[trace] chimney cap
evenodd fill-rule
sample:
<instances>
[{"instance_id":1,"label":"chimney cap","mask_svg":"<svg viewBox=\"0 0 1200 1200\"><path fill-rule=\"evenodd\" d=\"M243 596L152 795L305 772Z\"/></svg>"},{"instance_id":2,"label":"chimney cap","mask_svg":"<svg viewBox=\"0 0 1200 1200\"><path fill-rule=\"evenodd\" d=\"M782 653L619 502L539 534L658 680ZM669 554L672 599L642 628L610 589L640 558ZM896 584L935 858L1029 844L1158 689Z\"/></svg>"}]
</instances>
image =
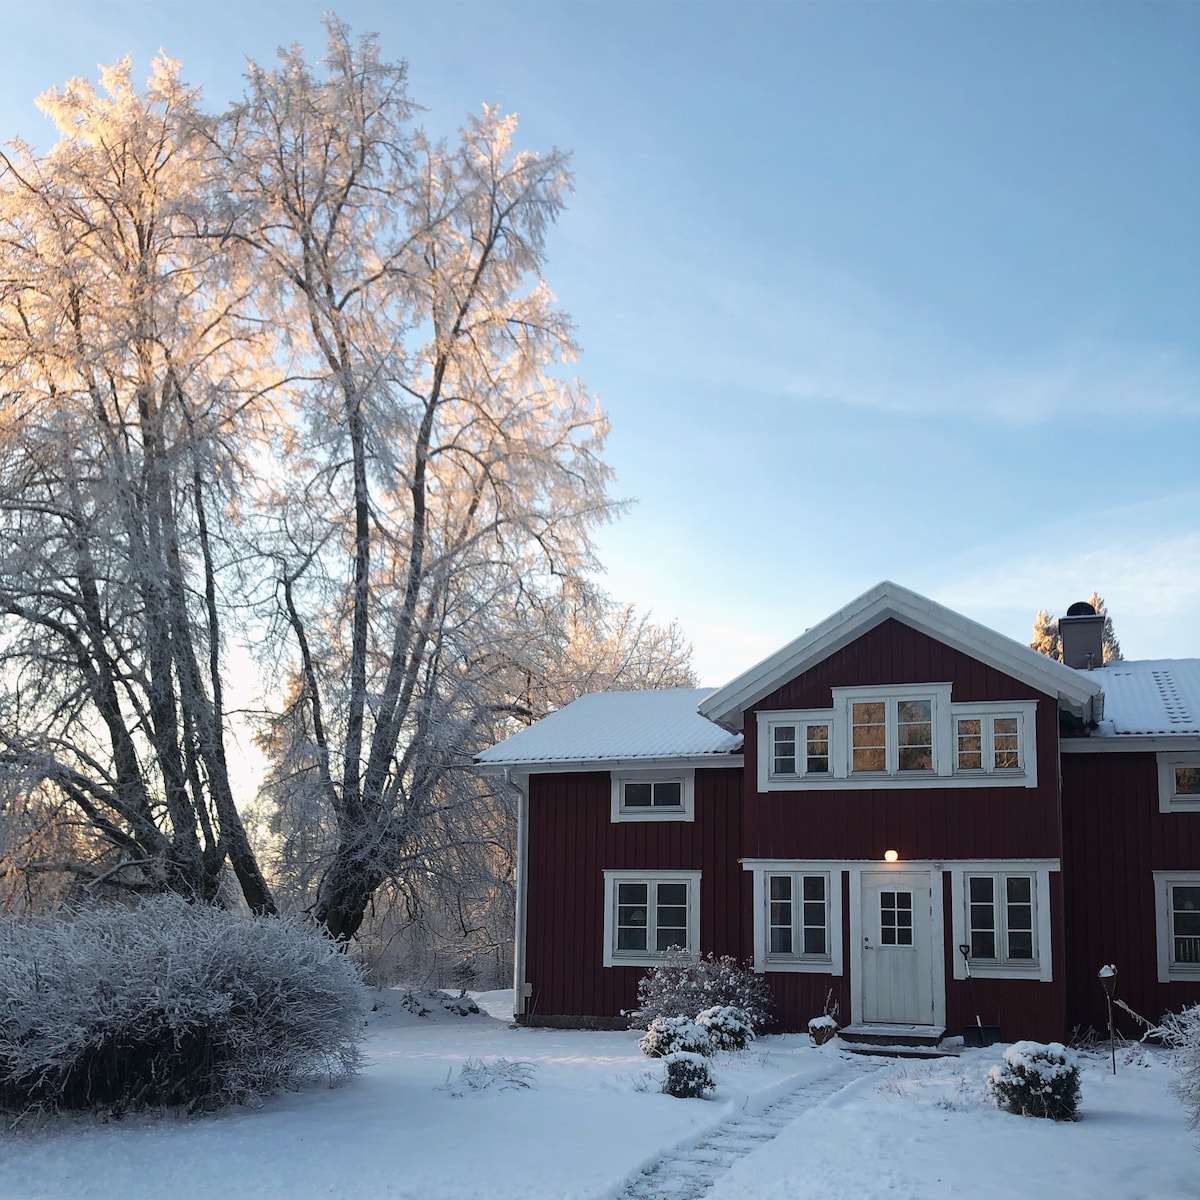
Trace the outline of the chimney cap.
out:
<instances>
[{"instance_id":1,"label":"chimney cap","mask_svg":"<svg viewBox=\"0 0 1200 1200\"><path fill-rule=\"evenodd\" d=\"M1066 615L1070 617L1087 616L1093 616L1097 615L1095 608L1088 601L1079 601L1070 605L1067 611Z\"/></svg>"}]
</instances>

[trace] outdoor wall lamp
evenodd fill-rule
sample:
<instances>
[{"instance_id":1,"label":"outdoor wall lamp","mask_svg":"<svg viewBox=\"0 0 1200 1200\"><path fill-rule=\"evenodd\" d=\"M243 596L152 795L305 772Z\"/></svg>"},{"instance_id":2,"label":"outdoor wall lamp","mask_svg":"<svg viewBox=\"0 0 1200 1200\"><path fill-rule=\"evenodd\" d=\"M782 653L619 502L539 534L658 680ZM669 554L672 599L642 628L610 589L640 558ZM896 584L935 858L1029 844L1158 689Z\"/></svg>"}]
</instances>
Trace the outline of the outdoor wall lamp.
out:
<instances>
[{"instance_id":1,"label":"outdoor wall lamp","mask_svg":"<svg viewBox=\"0 0 1200 1200\"><path fill-rule=\"evenodd\" d=\"M888 863L896 863L899 859L898 851L892 849L887 849L884 854L884 861Z\"/></svg>"}]
</instances>

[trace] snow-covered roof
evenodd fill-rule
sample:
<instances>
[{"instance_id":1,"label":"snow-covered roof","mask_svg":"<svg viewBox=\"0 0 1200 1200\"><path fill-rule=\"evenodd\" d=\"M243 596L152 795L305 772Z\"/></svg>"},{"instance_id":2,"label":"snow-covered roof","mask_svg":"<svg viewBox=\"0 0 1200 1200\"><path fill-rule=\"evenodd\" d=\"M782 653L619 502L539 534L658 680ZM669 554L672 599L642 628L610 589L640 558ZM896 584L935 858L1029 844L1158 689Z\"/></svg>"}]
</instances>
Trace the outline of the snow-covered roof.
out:
<instances>
[{"instance_id":1,"label":"snow-covered roof","mask_svg":"<svg viewBox=\"0 0 1200 1200\"><path fill-rule=\"evenodd\" d=\"M1103 716L1094 735L1099 737L1130 736L1200 735L1200 659L1177 659L1173 660L1144 660L1112 662L1099 669L1085 673L1099 682L1104 694Z\"/></svg>"},{"instance_id":2,"label":"snow-covered roof","mask_svg":"<svg viewBox=\"0 0 1200 1200\"><path fill-rule=\"evenodd\" d=\"M710 756L740 752L742 735L730 733L697 713L698 705L713 689L697 688L593 693L580 698L476 756L476 761L485 767L547 763L591 762Z\"/></svg>"},{"instance_id":3,"label":"snow-covered roof","mask_svg":"<svg viewBox=\"0 0 1200 1200\"><path fill-rule=\"evenodd\" d=\"M1077 711L1084 711L1101 688L1093 673L1077 671L1030 649L1022 644L891 581L883 581L781 649L716 691L702 705L702 713L729 729L741 729L745 710L791 679L891 617L1035 687L1057 698Z\"/></svg>"}]
</instances>

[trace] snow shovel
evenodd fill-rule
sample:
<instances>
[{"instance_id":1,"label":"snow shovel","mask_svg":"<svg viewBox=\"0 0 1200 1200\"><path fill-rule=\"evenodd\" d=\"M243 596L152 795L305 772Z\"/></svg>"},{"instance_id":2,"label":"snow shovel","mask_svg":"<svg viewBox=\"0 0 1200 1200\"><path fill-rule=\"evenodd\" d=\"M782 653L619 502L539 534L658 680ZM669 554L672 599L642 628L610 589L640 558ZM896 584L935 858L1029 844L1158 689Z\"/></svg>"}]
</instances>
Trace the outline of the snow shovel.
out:
<instances>
[{"instance_id":1,"label":"snow shovel","mask_svg":"<svg viewBox=\"0 0 1200 1200\"><path fill-rule=\"evenodd\" d=\"M970 945L960 944L959 949L963 957L976 1022L974 1026L965 1026L963 1032L963 1042L965 1047L981 1048L990 1046L1001 1040L1001 1032L999 1027L994 1025L983 1025L980 1016L978 1002L976 997L973 978L970 968Z\"/></svg>"}]
</instances>

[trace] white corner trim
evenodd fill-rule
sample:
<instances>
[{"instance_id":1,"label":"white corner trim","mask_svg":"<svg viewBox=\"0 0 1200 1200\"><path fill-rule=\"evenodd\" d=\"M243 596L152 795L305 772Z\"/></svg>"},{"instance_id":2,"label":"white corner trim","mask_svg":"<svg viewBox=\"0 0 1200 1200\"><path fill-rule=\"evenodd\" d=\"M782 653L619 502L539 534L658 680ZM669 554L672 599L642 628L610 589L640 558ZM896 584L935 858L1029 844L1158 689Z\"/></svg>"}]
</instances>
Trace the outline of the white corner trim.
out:
<instances>
[{"instance_id":1,"label":"white corner trim","mask_svg":"<svg viewBox=\"0 0 1200 1200\"><path fill-rule=\"evenodd\" d=\"M610 772L610 818L613 823L632 822L693 822L695 805L695 768L665 769L647 769L624 768ZM627 807L623 804L624 785L631 782L667 782L678 781L681 785L681 804L679 808Z\"/></svg>"},{"instance_id":2,"label":"white corner trim","mask_svg":"<svg viewBox=\"0 0 1200 1200\"><path fill-rule=\"evenodd\" d=\"M1032 875L1034 885L1034 906L1037 958L1027 966L1011 963L988 963L972 958L970 969L972 975L978 978L1032 979L1047 983L1053 980L1053 958L1050 886L1050 874L1061 870L1058 860L994 860L956 860L945 865L951 876L951 922L953 957L952 977L957 980L967 979L966 965L958 947L968 942L965 877L972 874L999 874Z\"/></svg>"},{"instance_id":3,"label":"white corner trim","mask_svg":"<svg viewBox=\"0 0 1200 1200\"><path fill-rule=\"evenodd\" d=\"M1200 796L1178 796L1175 791L1175 768L1179 766L1188 766L1200 768L1200 752L1184 753L1160 753L1156 754L1158 777L1159 803L1159 811L1163 813L1200 812Z\"/></svg>"},{"instance_id":4,"label":"white corner trim","mask_svg":"<svg viewBox=\"0 0 1200 1200\"><path fill-rule=\"evenodd\" d=\"M614 948L616 923L616 882L644 882L648 884L685 882L689 884L687 924L688 951L695 956L700 953L699 937L700 891L702 872L698 870L607 869L603 871L604 889L603 966L655 966L664 962L664 954L658 952L632 953L617 953Z\"/></svg>"}]
</instances>

